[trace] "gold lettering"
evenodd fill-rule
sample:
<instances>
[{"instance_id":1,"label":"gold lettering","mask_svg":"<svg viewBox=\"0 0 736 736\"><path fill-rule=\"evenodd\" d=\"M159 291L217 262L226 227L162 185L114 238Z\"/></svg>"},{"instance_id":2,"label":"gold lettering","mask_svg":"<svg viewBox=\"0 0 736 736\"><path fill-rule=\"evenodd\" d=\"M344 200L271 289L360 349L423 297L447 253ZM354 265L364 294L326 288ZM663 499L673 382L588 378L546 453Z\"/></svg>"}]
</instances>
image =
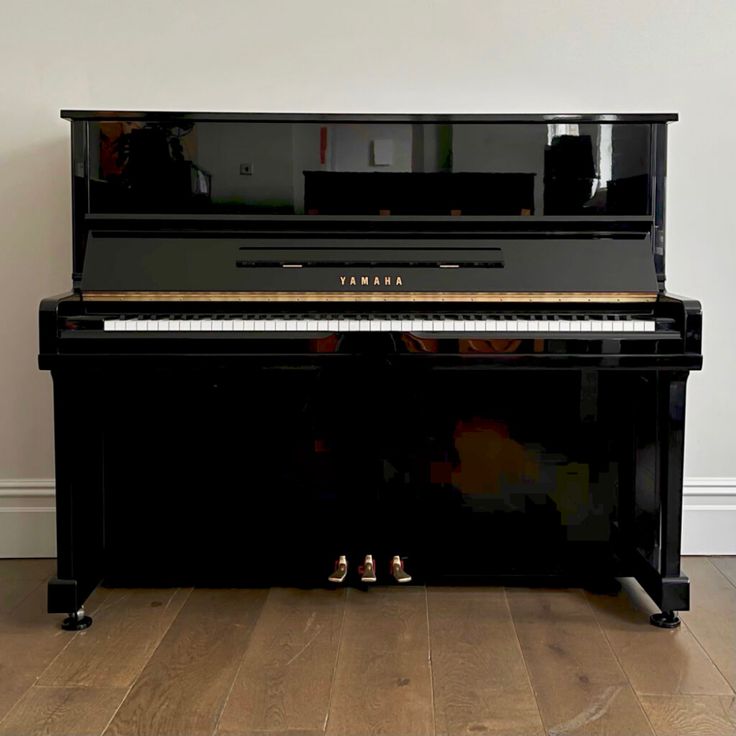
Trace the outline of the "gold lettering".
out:
<instances>
[{"instance_id":1,"label":"gold lettering","mask_svg":"<svg viewBox=\"0 0 736 736\"><path fill-rule=\"evenodd\" d=\"M403 282L402 281L401 276L397 276L396 279L395 285L398 286L403 286Z\"/></svg>"},{"instance_id":2,"label":"gold lettering","mask_svg":"<svg viewBox=\"0 0 736 736\"><path fill-rule=\"evenodd\" d=\"M388 286L390 286L392 281L390 276L385 276L384 279L384 284Z\"/></svg>"},{"instance_id":3,"label":"gold lettering","mask_svg":"<svg viewBox=\"0 0 736 736\"><path fill-rule=\"evenodd\" d=\"M350 279L350 285L356 285L356 278L353 276L351 276Z\"/></svg>"},{"instance_id":4,"label":"gold lettering","mask_svg":"<svg viewBox=\"0 0 736 736\"><path fill-rule=\"evenodd\" d=\"M346 283L346 278L345 276L341 276L339 277L341 285L343 285L343 287Z\"/></svg>"},{"instance_id":5,"label":"gold lettering","mask_svg":"<svg viewBox=\"0 0 736 736\"><path fill-rule=\"evenodd\" d=\"M369 285L369 281L368 276L361 276L361 277L360 281L361 285Z\"/></svg>"},{"instance_id":6,"label":"gold lettering","mask_svg":"<svg viewBox=\"0 0 736 736\"><path fill-rule=\"evenodd\" d=\"M379 286L381 282L380 283L380 278L377 276L375 276L373 281L373 285Z\"/></svg>"}]
</instances>

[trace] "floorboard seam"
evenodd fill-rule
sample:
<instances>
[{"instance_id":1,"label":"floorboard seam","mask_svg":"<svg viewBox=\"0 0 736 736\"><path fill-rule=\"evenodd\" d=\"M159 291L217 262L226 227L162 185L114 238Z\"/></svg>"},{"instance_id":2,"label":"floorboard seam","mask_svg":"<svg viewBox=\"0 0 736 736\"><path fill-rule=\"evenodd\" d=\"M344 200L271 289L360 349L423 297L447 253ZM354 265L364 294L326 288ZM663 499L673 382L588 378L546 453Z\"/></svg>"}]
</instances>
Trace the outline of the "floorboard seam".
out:
<instances>
[{"instance_id":1,"label":"floorboard seam","mask_svg":"<svg viewBox=\"0 0 736 736\"><path fill-rule=\"evenodd\" d=\"M334 689L339 662L340 654L342 648L344 628L344 624L347 611L347 599L349 591L347 587L343 593L343 604L342 613L339 626L340 627L338 644L336 648L335 658L333 668L329 695L325 720L323 726L323 733L326 734L327 732L332 705Z\"/></svg>"},{"instance_id":2,"label":"floorboard seam","mask_svg":"<svg viewBox=\"0 0 736 736\"><path fill-rule=\"evenodd\" d=\"M726 579L726 580L732 587L736 588L736 583L717 565L713 562L713 558L709 556L710 557L706 557L706 558L711 566L722 576Z\"/></svg>"},{"instance_id":3,"label":"floorboard seam","mask_svg":"<svg viewBox=\"0 0 736 736\"><path fill-rule=\"evenodd\" d=\"M596 624L613 656L626 680L626 682L631 689L650 728L653 734L658 734L646 711L641 701L640 696L630 679L628 674L612 644L606 632L602 626L589 599L589 594L584 592L583 594L587 605ZM623 589L618 595L625 595Z\"/></svg>"},{"instance_id":4,"label":"floorboard seam","mask_svg":"<svg viewBox=\"0 0 736 736\"><path fill-rule=\"evenodd\" d=\"M427 650L430 681L430 703L432 718L432 733L436 736L437 732L435 704L434 679L434 675L432 655L432 642L430 624L429 602L428 589L426 585L424 586L425 610L427 633Z\"/></svg>"},{"instance_id":5,"label":"floorboard seam","mask_svg":"<svg viewBox=\"0 0 736 736\"><path fill-rule=\"evenodd\" d=\"M734 695L736 696L736 685L730 681L726 675L720 668L716 662L715 662L705 646L700 640L695 632L683 617L682 619L682 624L691 634L698 645L702 650L729 687Z\"/></svg>"},{"instance_id":6,"label":"floorboard seam","mask_svg":"<svg viewBox=\"0 0 736 736\"><path fill-rule=\"evenodd\" d=\"M263 615L263 612L274 588L269 588L267 595L262 601L260 610L258 614L258 619L254 624L249 635L247 644L238 663L235 673L219 711L211 736L216 736L219 730L222 718L238 678L252 641Z\"/></svg>"},{"instance_id":7,"label":"floorboard seam","mask_svg":"<svg viewBox=\"0 0 736 736\"><path fill-rule=\"evenodd\" d=\"M118 712L127 698L143 672L165 638L174 622L178 617L191 595L193 588L190 588L189 592L186 596L176 616L171 620L148 657L142 665L137 675L133 679L124 696L111 716L104 728L100 733L100 736L104 736ZM172 596L176 594L182 588L177 588L175 592Z\"/></svg>"},{"instance_id":8,"label":"floorboard seam","mask_svg":"<svg viewBox=\"0 0 736 736\"><path fill-rule=\"evenodd\" d=\"M503 597L509 616L514 633L516 643L522 661L529 685L531 691L534 699L540 721L544 734L548 734L549 730L542 714L536 690L534 686L518 633L512 610L508 598L508 591L506 587L502 587Z\"/></svg>"}]
</instances>

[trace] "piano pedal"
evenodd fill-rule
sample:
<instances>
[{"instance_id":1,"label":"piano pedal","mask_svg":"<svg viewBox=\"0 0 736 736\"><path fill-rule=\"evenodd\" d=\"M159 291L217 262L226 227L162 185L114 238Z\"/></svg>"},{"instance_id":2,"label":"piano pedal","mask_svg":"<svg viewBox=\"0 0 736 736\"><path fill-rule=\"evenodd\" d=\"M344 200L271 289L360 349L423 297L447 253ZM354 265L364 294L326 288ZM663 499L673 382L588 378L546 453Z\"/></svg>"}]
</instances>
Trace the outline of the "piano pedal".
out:
<instances>
[{"instance_id":1,"label":"piano pedal","mask_svg":"<svg viewBox=\"0 0 736 736\"><path fill-rule=\"evenodd\" d=\"M368 554L365 557L364 563L358 569L361 576L361 582L366 583L375 583L377 580L374 561L372 555Z\"/></svg>"},{"instance_id":2,"label":"piano pedal","mask_svg":"<svg viewBox=\"0 0 736 736\"><path fill-rule=\"evenodd\" d=\"M411 582L412 578L405 570L403 560L397 555L392 558L391 567L391 573L397 583L407 583Z\"/></svg>"},{"instance_id":3,"label":"piano pedal","mask_svg":"<svg viewBox=\"0 0 736 736\"><path fill-rule=\"evenodd\" d=\"M334 571L329 576L328 581L334 583L343 583L347 575L348 567L347 559L345 555L340 555L336 562Z\"/></svg>"}]
</instances>

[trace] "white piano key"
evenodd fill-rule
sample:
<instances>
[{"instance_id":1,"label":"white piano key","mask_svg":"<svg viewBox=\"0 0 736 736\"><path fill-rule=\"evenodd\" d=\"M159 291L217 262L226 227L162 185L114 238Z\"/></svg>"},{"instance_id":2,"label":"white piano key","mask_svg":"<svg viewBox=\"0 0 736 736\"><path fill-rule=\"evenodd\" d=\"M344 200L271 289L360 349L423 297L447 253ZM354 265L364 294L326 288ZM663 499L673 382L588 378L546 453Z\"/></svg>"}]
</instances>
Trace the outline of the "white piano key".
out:
<instances>
[{"instance_id":1,"label":"white piano key","mask_svg":"<svg viewBox=\"0 0 736 736\"><path fill-rule=\"evenodd\" d=\"M623 320L622 328L624 332L633 332L634 330L634 322L631 320L625 320L624 322Z\"/></svg>"},{"instance_id":2,"label":"white piano key","mask_svg":"<svg viewBox=\"0 0 736 736\"><path fill-rule=\"evenodd\" d=\"M347 331L350 332L361 332L361 325L360 320L348 320Z\"/></svg>"},{"instance_id":3,"label":"white piano key","mask_svg":"<svg viewBox=\"0 0 736 736\"><path fill-rule=\"evenodd\" d=\"M229 319L225 319L227 320L222 320L222 331L233 331L233 320Z\"/></svg>"},{"instance_id":4,"label":"white piano key","mask_svg":"<svg viewBox=\"0 0 736 736\"><path fill-rule=\"evenodd\" d=\"M286 330L286 320L281 319L277 319L270 322L273 326L271 330L267 331L274 331L281 332Z\"/></svg>"},{"instance_id":5,"label":"white piano key","mask_svg":"<svg viewBox=\"0 0 736 736\"><path fill-rule=\"evenodd\" d=\"M114 322L111 320L107 320L103 321L103 331L114 331Z\"/></svg>"},{"instance_id":6,"label":"white piano key","mask_svg":"<svg viewBox=\"0 0 736 736\"><path fill-rule=\"evenodd\" d=\"M412 332L417 332L422 331L422 324L423 324L422 320L412 320L411 323L411 328L410 328Z\"/></svg>"},{"instance_id":7,"label":"white piano key","mask_svg":"<svg viewBox=\"0 0 736 736\"><path fill-rule=\"evenodd\" d=\"M201 320L192 320L188 322L189 326L188 329L191 331L201 331Z\"/></svg>"},{"instance_id":8,"label":"white piano key","mask_svg":"<svg viewBox=\"0 0 736 736\"><path fill-rule=\"evenodd\" d=\"M644 326L646 332L654 332L655 330L655 321L645 321Z\"/></svg>"},{"instance_id":9,"label":"white piano key","mask_svg":"<svg viewBox=\"0 0 736 736\"><path fill-rule=\"evenodd\" d=\"M504 332L509 331L509 327L510 321L505 319L495 320L495 331L500 332Z\"/></svg>"},{"instance_id":10,"label":"white piano key","mask_svg":"<svg viewBox=\"0 0 736 736\"><path fill-rule=\"evenodd\" d=\"M244 320L240 318L237 318L233 320L233 331L241 332L244 331L245 320Z\"/></svg>"},{"instance_id":11,"label":"white piano key","mask_svg":"<svg viewBox=\"0 0 736 736\"><path fill-rule=\"evenodd\" d=\"M591 332L593 327L592 324L589 320L583 320L579 322L580 330L582 332Z\"/></svg>"},{"instance_id":12,"label":"white piano key","mask_svg":"<svg viewBox=\"0 0 736 736\"><path fill-rule=\"evenodd\" d=\"M256 332L261 332L266 331L266 320L261 319L259 320L254 320L253 331Z\"/></svg>"},{"instance_id":13,"label":"white piano key","mask_svg":"<svg viewBox=\"0 0 736 736\"><path fill-rule=\"evenodd\" d=\"M299 332L303 332L308 331L308 325L307 320L295 320L295 331Z\"/></svg>"},{"instance_id":14,"label":"white piano key","mask_svg":"<svg viewBox=\"0 0 736 736\"><path fill-rule=\"evenodd\" d=\"M350 320L342 319L338 321L338 329L340 332L344 332L349 331L348 325Z\"/></svg>"},{"instance_id":15,"label":"white piano key","mask_svg":"<svg viewBox=\"0 0 736 736\"><path fill-rule=\"evenodd\" d=\"M600 327L600 331L605 333L606 332L612 332L617 331L618 327L616 322L612 321L602 321Z\"/></svg>"},{"instance_id":16,"label":"white piano key","mask_svg":"<svg viewBox=\"0 0 736 736\"><path fill-rule=\"evenodd\" d=\"M516 327L516 331L523 332L529 332L529 324L527 320L521 320L515 320Z\"/></svg>"},{"instance_id":17,"label":"white piano key","mask_svg":"<svg viewBox=\"0 0 736 736\"><path fill-rule=\"evenodd\" d=\"M400 330L403 332L407 332L411 331L412 327L412 321L410 320L401 320L400 326Z\"/></svg>"},{"instance_id":18,"label":"white piano key","mask_svg":"<svg viewBox=\"0 0 736 736\"><path fill-rule=\"evenodd\" d=\"M214 319L216 320L212 320L212 331L214 331L218 332L223 330L223 320L219 319Z\"/></svg>"},{"instance_id":19,"label":"white piano key","mask_svg":"<svg viewBox=\"0 0 736 736\"><path fill-rule=\"evenodd\" d=\"M528 327L528 331L540 331L540 324L544 324L538 320L528 320L527 323Z\"/></svg>"},{"instance_id":20,"label":"white piano key","mask_svg":"<svg viewBox=\"0 0 736 736\"><path fill-rule=\"evenodd\" d=\"M213 328L213 320L209 319L204 319L200 320L200 331L207 332L211 332Z\"/></svg>"},{"instance_id":21,"label":"white piano key","mask_svg":"<svg viewBox=\"0 0 736 736\"><path fill-rule=\"evenodd\" d=\"M328 330L331 332L335 332L339 331L339 321L335 319L332 319L328 321Z\"/></svg>"},{"instance_id":22,"label":"white piano key","mask_svg":"<svg viewBox=\"0 0 736 736\"><path fill-rule=\"evenodd\" d=\"M559 331L562 332L570 332L571 330L571 321L567 320L559 320Z\"/></svg>"},{"instance_id":23,"label":"white piano key","mask_svg":"<svg viewBox=\"0 0 736 736\"><path fill-rule=\"evenodd\" d=\"M433 331L433 327L434 323L432 320L420 320L420 331L429 332Z\"/></svg>"},{"instance_id":24,"label":"white piano key","mask_svg":"<svg viewBox=\"0 0 736 736\"><path fill-rule=\"evenodd\" d=\"M581 321L579 320L571 320L570 323L570 331L573 332L581 332Z\"/></svg>"},{"instance_id":25,"label":"white piano key","mask_svg":"<svg viewBox=\"0 0 736 736\"><path fill-rule=\"evenodd\" d=\"M390 323L390 331L393 332L401 332L402 330L402 321L400 320L391 320Z\"/></svg>"},{"instance_id":26,"label":"white piano key","mask_svg":"<svg viewBox=\"0 0 736 736\"><path fill-rule=\"evenodd\" d=\"M545 322L546 330L549 332L560 332L561 329L559 320L547 320Z\"/></svg>"},{"instance_id":27,"label":"white piano key","mask_svg":"<svg viewBox=\"0 0 736 736\"><path fill-rule=\"evenodd\" d=\"M358 320L358 331L363 332L371 332L371 320Z\"/></svg>"},{"instance_id":28,"label":"white piano key","mask_svg":"<svg viewBox=\"0 0 736 736\"><path fill-rule=\"evenodd\" d=\"M181 321L179 320L170 320L169 323L169 331L180 331L180 325Z\"/></svg>"},{"instance_id":29,"label":"white piano key","mask_svg":"<svg viewBox=\"0 0 736 736\"><path fill-rule=\"evenodd\" d=\"M321 331L327 331L328 329L328 321L326 320L318 320L318 330Z\"/></svg>"},{"instance_id":30,"label":"white piano key","mask_svg":"<svg viewBox=\"0 0 736 736\"><path fill-rule=\"evenodd\" d=\"M639 320L634 320L634 331L637 332L644 332L646 328L646 324L645 321Z\"/></svg>"},{"instance_id":31,"label":"white piano key","mask_svg":"<svg viewBox=\"0 0 736 736\"><path fill-rule=\"evenodd\" d=\"M297 331L296 330L296 320L286 320L286 331L293 332Z\"/></svg>"}]
</instances>

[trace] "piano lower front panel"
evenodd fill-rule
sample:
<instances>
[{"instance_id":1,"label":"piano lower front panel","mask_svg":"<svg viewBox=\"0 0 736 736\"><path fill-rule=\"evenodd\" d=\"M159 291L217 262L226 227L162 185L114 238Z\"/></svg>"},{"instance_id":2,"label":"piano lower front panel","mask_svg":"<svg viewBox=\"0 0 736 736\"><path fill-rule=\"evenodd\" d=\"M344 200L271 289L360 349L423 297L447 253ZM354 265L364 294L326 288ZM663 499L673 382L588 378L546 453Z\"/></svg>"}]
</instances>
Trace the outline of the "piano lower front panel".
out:
<instances>
[{"instance_id":1,"label":"piano lower front panel","mask_svg":"<svg viewBox=\"0 0 736 736\"><path fill-rule=\"evenodd\" d=\"M612 540L622 502L629 509L634 461L633 412L646 379L636 373L581 371L471 373L456 371L388 371L379 359L345 369L170 372L166 371L106 375L96 388L104 404L100 431L104 433L106 580L116 583L232 585L322 584L337 554L348 554L354 567L366 552L377 557L379 575L388 583L388 559L395 554L403 555L416 580L487 579L494 576L597 575L613 556Z\"/></svg>"}]
</instances>

